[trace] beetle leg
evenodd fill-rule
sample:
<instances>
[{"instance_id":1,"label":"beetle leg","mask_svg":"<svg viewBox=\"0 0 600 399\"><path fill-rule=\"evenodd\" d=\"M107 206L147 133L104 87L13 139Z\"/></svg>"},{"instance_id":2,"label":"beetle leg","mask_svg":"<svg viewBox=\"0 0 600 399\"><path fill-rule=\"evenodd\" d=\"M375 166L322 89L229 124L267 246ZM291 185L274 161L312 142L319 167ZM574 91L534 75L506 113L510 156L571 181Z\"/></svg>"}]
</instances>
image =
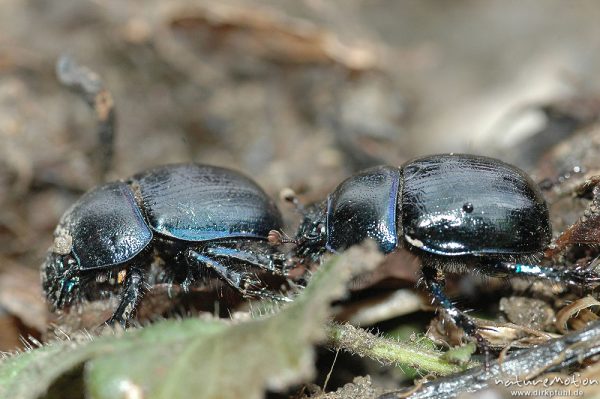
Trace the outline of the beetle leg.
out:
<instances>
[{"instance_id":1,"label":"beetle leg","mask_svg":"<svg viewBox=\"0 0 600 399\"><path fill-rule=\"evenodd\" d=\"M481 270L495 276L515 276L530 277L550 280L559 283L566 283L576 285L584 286L600 282L600 275L592 269L584 267L570 268L562 268L551 266L546 266L530 265L504 261L500 261L490 265L488 268L482 268Z\"/></svg>"},{"instance_id":2,"label":"beetle leg","mask_svg":"<svg viewBox=\"0 0 600 399\"><path fill-rule=\"evenodd\" d=\"M73 298L73 293L75 289L79 283L79 276L75 275L75 271L68 271L62 279L60 286L60 291L56 300L56 308L60 309L71 302Z\"/></svg>"},{"instance_id":3,"label":"beetle leg","mask_svg":"<svg viewBox=\"0 0 600 399\"><path fill-rule=\"evenodd\" d=\"M127 322L131 317L136 307L138 302L141 298L143 291L143 285L144 281L143 274L139 269L132 268L128 270L125 282L125 288L121 296L121 299L119 305L110 318L106 323L110 325L117 323L121 324L124 327L126 327Z\"/></svg>"},{"instance_id":4,"label":"beetle leg","mask_svg":"<svg viewBox=\"0 0 600 399\"><path fill-rule=\"evenodd\" d=\"M257 299L268 298L283 301L290 301L287 297L267 292L265 288L260 286L261 282L255 274L239 270L229 267L214 259L192 250L187 251L187 258L193 262L204 266L213 271L222 279L241 294L244 298L259 298Z\"/></svg>"},{"instance_id":5,"label":"beetle leg","mask_svg":"<svg viewBox=\"0 0 600 399\"><path fill-rule=\"evenodd\" d=\"M477 346L481 349L485 357L485 365L487 369L489 364L490 350L487 341L478 333L476 323L467 315L458 309L446 295L444 291L444 282L443 275L440 270L431 265L424 264L422 268L423 275L427 289L450 318L454 324L463 330L467 336L474 338L477 342Z\"/></svg>"},{"instance_id":6,"label":"beetle leg","mask_svg":"<svg viewBox=\"0 0 600 399\"><path fill-rule=\"evenodd\" d=\"M187 262L186 261L187 268L187 272L186 277L182 283L181 282L181 287L184 293L188 293L190 290L190 288L194 281L194 275L192 266Z\"/></svg>"},{"instance_id":7,"label":"beetle leg","mask_svg":"<svg viewBox=\"0 0 600 399\"><path fill-rule=\"evenodd\" d=\"M236 249L224 247L215 246L206 248L206 252L212 256L233 259L240 261L270 272L276 275L284 275L283 263L285 259L281 256L276 254L262 254L247 250Z\"/></svg>"}]
</instances>

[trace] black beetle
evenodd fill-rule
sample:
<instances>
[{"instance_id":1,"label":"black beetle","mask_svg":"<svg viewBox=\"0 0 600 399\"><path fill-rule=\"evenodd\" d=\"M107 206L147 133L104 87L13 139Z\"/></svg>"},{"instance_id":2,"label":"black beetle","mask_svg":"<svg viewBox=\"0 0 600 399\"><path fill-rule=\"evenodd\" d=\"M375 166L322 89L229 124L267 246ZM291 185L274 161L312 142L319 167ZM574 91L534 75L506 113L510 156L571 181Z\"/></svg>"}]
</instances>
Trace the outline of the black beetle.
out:
<instances>
[{"instance_id":1,"label":"black beetle","mask_svg":"<svg viewBox=\"0 0 600 399\"><path fill-rule=\"evenodd\" d=\"M474 322L454 306L444 293L444 270L464 271L470 270L496 276L528 276L575 284L585 284L599 281L599 276L591 270L579 268L573 269L536 265L536 261L551 241L552 235L548 209L540 190L526 173L513 166L492 158L461 154L442 154L422 157L409 161L400 167L380 166L357 173L340 184L326 201L310 206L302 211L304 218L292 242L296 243L296 256L303 261L316 261L327 251L336 252L369 238L374 239L384 253L389 253L402 246L420 257L424 280L428 289L457 325L487 348L484 340L477 334Z\"/></svg>"},{"instance_id":2,"label":"black beetle","mask_svg":"<svg viewBox=\"0 0 600 399\"><path fill-rule=\"evenodd\" d=\"M255 182L237 172L225 168L191 163L161 166L139 173L127 180L103 184L87 192L63 215L55 231L55 241L42 267L43 287L49 301L56 308L61 308L77 299L104 292L122 291L120 303L109 321L125 324L131 316L142 293L144 281L181 283L185 292L199 278L208 275L219 277L246 297L263 297L270 296L252 271L261 270L282 276L283 255L275 251L266 241L269 230L282 228L281 215L275 204ZM151 272L150 264L156 263L158 258L165 264L164 270Z\"/></svg>"}]
</instances>

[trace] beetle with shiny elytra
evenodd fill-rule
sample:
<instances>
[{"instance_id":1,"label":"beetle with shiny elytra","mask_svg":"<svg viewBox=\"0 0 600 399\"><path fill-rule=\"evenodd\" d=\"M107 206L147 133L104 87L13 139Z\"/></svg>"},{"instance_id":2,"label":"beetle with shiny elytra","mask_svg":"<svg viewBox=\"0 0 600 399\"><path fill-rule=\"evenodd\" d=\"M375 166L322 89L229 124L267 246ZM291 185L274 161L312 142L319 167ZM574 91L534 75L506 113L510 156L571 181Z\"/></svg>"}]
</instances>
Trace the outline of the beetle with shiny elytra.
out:
<instances>
[{"instance_id":1,"label":"beetle with shiny elytra","mask_svg":"<svg viewBox=\"0 0 600 399\"><path fill-rule=\"evenodd\" d=\"M77 300L121 291L120 303L109 321L124 324L130 319L144 290L144 282L163 283L180 283L185 292L196 280L209 276L220 278L246 297L270 298L288 300L283 296L269 293L256 276L257 269L276 275L283 275L284 256L273 249L266 241L269 230L281 228L281 215L274 203L258 185L248 178L233 170L213 166L191 163L157 167L138 174L127 180L103 184L87 192L64 214L54 234L55 240L42 268L43 287L49 301L55 308L61 308ZM158 257L166 266L158 272L151 272L151 265Z\"/></svg>"},{"instance_id":2,"label":"beetle with shiny elytra","mask_svg":"<svg viewBox=\"0 0 600 399\"><path fill-rule=\"evenodd\" d=\"M443 270L457 271L474 270L486 275L542 278L561 283L585 285L600 282L600 276L592 270L580 268L570 269L536 264L545 248L550 244L552 235L548 209L540 190L526 173L515 167L493 158L462 154L441 154L417 158L399 167L380 166L357 173L344 181L329 195L326 201L312 205L303 210L304 217L294 239L296 256L303 261L316 261L326 252L337 252L368 238L374 239L384 253L390 253L400 247L406 248L421 259L423 275L427 288L456 324L485 346L483 339L476 333L476 324L445 296ZM277 239L277 232L271 232L272 239Z\"/></svg>"}]
</instances>

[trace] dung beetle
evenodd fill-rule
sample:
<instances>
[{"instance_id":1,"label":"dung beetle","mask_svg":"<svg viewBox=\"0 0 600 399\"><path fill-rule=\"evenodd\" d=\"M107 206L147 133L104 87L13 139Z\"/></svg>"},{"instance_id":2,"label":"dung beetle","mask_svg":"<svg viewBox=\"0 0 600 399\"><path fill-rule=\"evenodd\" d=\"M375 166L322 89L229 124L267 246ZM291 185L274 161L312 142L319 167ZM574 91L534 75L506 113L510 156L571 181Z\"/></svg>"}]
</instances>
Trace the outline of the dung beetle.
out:
<instances>
[{"instance_id":1,"label":"dung beetle","mask_svg":"<svg viewBox=\"0 0 600 399\"><path fill-rule=\"evenodd\" d=\"M384 253L390 253L400 247L406 248L421 259L424 282L432 295L446 311L454 323L486 348L485 340L477 333L475 323L445 296L443 270L463 272L469 270L493 276L518 276L540 278L562 283L583 284L597 282L600 277L591 270L580 268L570 269L536 264L544 250L551 243L552 233L547 206L539 188L526 173L515 167L496 159L480 156L461 154L440 154L413 159L400 167L380 166L362 171L343 181L328 197L326 201L312 205L303 210L304 217L294 239L287 240L296 244L296 256L303 261L316 261L326 252L338 252L367 238L374 239Z\"/></svg>"},{"instance_id":2,"label":"dung beetle","mask_svg":"<svg viewBox=\"0 0 600 399\"><path fill-rule=\"evenodd\" d=\"M96 187L84 194L62 217L54 233L54 243L42 267L43 288L50 303L56 308L61 308L77 300L104 293L121 292L120 303L108 322L125 324L131 317L144 290L144 283L179 283L185 292L199 279L208 276L218 277L246 297L266 297L270 295L256 275L257 270L282 276L283 255L275 251L267 242L268 231L282 227L281 215L275 204L255 182L235 171L219 167L190 163L161 166L137 174L127 180L111 182ZM162 271L150 266L163 263ZM275 298L286 299L274 293Z\"/></svg>"}]
</instances>

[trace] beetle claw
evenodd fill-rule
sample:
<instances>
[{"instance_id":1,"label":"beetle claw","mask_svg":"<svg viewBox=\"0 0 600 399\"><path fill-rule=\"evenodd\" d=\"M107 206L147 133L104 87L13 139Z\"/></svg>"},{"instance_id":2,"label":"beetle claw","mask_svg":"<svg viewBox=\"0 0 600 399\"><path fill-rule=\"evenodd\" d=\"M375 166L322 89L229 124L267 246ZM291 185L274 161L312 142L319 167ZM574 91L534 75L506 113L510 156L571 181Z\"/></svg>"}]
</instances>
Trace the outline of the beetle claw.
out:
<instances>
[{"instance_id":1,"label":"beetle claw","mask_svg":"<svg viewBox=\"0 0 600 399\"><path fill-rule=\"evenodd\" d=\"M600 275L595 270L595 268L585 267L579 267L574 269L570 277L570 283L578 285L586 286L594 284L600 282Z\"/></svg>"},{"instance_id":2,"label":"beetle claw","mask_svg":"<svg viewBox=\"0 0 600 399\"><path fill-rule=\"evenodd\" d=\"M116 316L114 314L103 324L113 328L117 325L120 325L121 328L125 329L127 325L127 321L124 318Z\"/></svg>"}]
</instances>

